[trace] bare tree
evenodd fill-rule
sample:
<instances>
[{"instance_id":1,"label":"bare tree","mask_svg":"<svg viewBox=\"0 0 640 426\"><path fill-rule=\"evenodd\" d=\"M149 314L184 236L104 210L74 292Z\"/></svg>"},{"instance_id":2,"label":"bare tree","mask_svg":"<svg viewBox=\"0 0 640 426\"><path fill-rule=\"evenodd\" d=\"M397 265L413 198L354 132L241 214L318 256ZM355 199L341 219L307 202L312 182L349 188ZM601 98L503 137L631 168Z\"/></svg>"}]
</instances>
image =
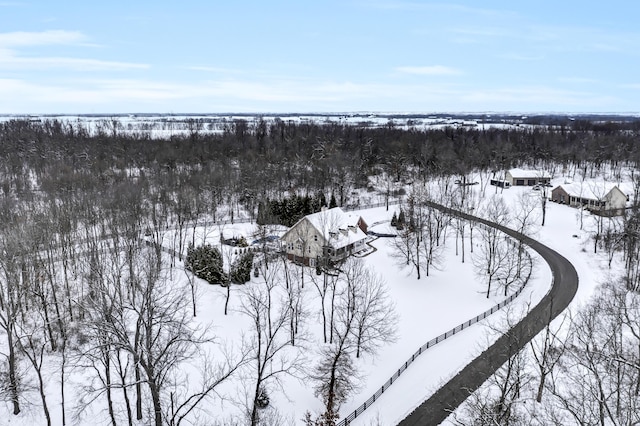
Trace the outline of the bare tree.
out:
<instances>
[{"instance_id":1,"label":"bare tree","mask_svg":"<svg viewBox=\"0 0 640 426\"><path fill-rule=\"evenodd\" d=\"M301 349L295 348L291 344L293 310L289 298L283 295L280 299L276 299L280 290L276 284L278 279L277 272L273 266L267 275L263 273L264 285L251 285L246 287L243 293L240 311L251 320L250 342L249 361L247 365L247 379L252 385L249 392L247 406L247 417L251 425L259 425L261 416L260 412L269 405L268 393L276 386L280 385L282 376L288 375L296 377L300 376L303 359Z\"/></svg>"},{"instance_id":2,"label":"bare tree","mask_svg":"<svg viewBox=\"0 0 640 426\"><path fill-rule=\"evenodd\" d=\"M407 219L403 229L398 231L398 236L393 242L395 250L394 254L400 267L407 267L416 272L417 279L421 278L423 270L428 277L430 268L437 265L442 247L440 241L448 222L444 214L428 206L429 196L427 189L417 184L409 196L407 203Z\"/></svg>"},{"instance_id":3,"label":"bare tree","mask_svg":"<svg viewBox=\"0 0 640 426\"><path fill-rule=\"evenodd\" d=\"M478 275L482 276L486 279L487 285L486 297L489 298L493 283L499 279L506 262L513 257L513 249L508 244L508 239L497 228L486 226L481 226L481 233L482 243L480 247L480 251L474 254L474 266ZM495 223L503 225L506 224L508 217L508 210L502 198L498 196L494 196L487 208L486 215L487 219Z\"/></svg>"},{"instance_id":4,"label":"bare tree","mask_svg":"<svg viewBox=\"0 0 640 426\"><path fill-rule=\"evenodd\" d=\"M311 275L310 278L312 283L318 294L318 297L320 301L320 313L323 325L323 329L324 343L327 343L329 338L331 325L331 320L333 316L334 307L333 303L337 292L338 280L337 282L338 275L322 268L318 267L317 271L320 272L320 275ZM327 300L330 295L332 295L329 301Z\"/></svg>"},{"instance_id":5,"label":"bare tree","mask_svg":"<svg viewBox=\"0 0 640 426\"><path fill-rule=\"evenodd\" d=\"M7 365L6 387L13 409L13 415L20 414L20 398L21 390L20 385L17 335L19 318L22 312L21 306L24 298L25 285L22 281L20 262L21 264L20 254L24 252L15 233L4 233L0 238L0 329L5 333L7 353L3 354L6 359Z\"/></svg>"},{"instance_id":6,"label":"bare tree","mask_svg":"<svg viewBox=\"0 0 640 426\"><path fill-rule=\"evenodd\" d=\"M640 332L637 321L640 317L640 305L636 294L632 294L619 283L613 283L603 287L594 300L578 312L570 326L565 353L558 363L549 387L554 402L570 417L581 424L637 424L640 420L640 351Z\"/></svg>"},{"instance_id":7,"label":"bare tree","mask_svg":"<svg viewBox=\"0 0 640 426\"><path fill-rule=\"evenodd\" d=\"M17 337L18 344L21 352L28 360L36 374L40 398L45 419L48 426L52 424L51 416L45 392L46 374L43 370L47 348L49 344L47 335L41 332L40 324L30 320L28 323L21 323L19 327L19 333Z\"/></svg>"},{"instance_id":8,"label":"bare tree","mask_svg":"<svg viewBox=\"0 0 640 426\"><path fill-rule=\"evenodd\" d=\"M169 383L184 362L192 359L197 355L199 346L212 342L211 338L191 327L188 300L185 296L186 288L177 287L168 280L168 271L156 268L159 262L155 257L157 250L148 249L141 252L136 265L137 291L133 298L123 298L117 287L107 294L109 298L108 305L112 310L107 321L102 322L102 329L114 349L129 354L140 367L141 375L135 378L145 384L149 392L153 409L153 423L157 426L161 426L170 413L169 404L170 399L166 393ZM206 388L208 394L212 392L217 381L213 379L213 385ZM132 329L129 325L134 323L136 327Z\"/></svg>"},{"instance_id":9,"label":"bare tree","mask_svg":"<svg viewBox=\"0 0 640 426\"><path fill-rule=\"evenodd\" d=\"M546 326L540 335L533 339L530 343L531 352L539 375L539 382L536 395L536 401L541 404L547 377L552 373L555 367L564 353L565 345L562 333L564 332L565 322L570 319L570 314L563 315L558 324L551 325L551 315L553 304L553 300L549 308L549 318Z\"/></svg>"},{"instance_id":10,"label":"bare tree","mask_svg":"<svg viewBox=\"0 0 640 426\"><path fill-rule=\"evenodd\" d=\"M381 344L390 342L394 340L397 319L393 307L386 299L380 278L367 269L361 259L349 258L342 266L338 281L341 289L335 302L335 317L332 323L333 338L320 349L320 360L311 376L315 383L316 396L320 396L324 404L323 418L328 419L334 418L340 406L359 384L354 359L364 352L374 355Z\"/></svg>"},{"instance_id":11,"label":"bare tree","mask_svg":"<svg viewBox=\"0 0 640 426\"><path fill-rule=\"evenodd\" d=\"M336 417L340 406L358 386L358 379L357 370L352 357L353 343L349 336L352 324L349 319L341 315L341 319L335 327L340 329L336 331L333 343L323 346L320 351L320 360L311 375L311 379L315 381L315 393L322 399L325 409L323 416L328 419Z\"/></svg>"},{"instance_id":12,"label":"bare tree","mask_svg":"<svg viewBox=\"0 0 640 426\"><path fill-rule=\"evenodd\" d=\"M512 329L520 315L514 306L509 304L503 320L499 324L490 326L489 334L510 334L510 343L506 348L508 359L482 387L472 394L460 409L455 412L453 421L458 425L518 425L531 424L525 410L527 401L526 390L531 379L527 366L529 362L527 352L519 349L523 336L514 335Z\"/></svg>"},{"instance_id":13,"label":"bare tree","mask_svg":"<svg viewBox=\"0 0 640 426\"><path fill-rule=\"evenodd\" d=\"M361 353L375 354L382 344L394 342L396 337L396 327L398 320L393 303L389 299L384 281L381 276L366 268L362 260L355 258L350 258L343 267L346 290L352 311L353 319L353 325L351 332L355 340L356 358L360 357Z\"/></svg>"},{"instance_id":14,"label":"bare tree","mask_svg":"<svg viewBox=\"0 0 640 426\"><path fill-rule=\"evenodd\" d=\"M534 196L527 192L521 192L517 198L515 204L512 208L513 213L512 220L512 225L515 230L524 235L529 236L535 235L537 228L535 224L538 218L536 202ZM524 253L524 243L522 239L518 239L517 244L518 262L517 269L520 271Z\"/></svg>"}]
</instances>

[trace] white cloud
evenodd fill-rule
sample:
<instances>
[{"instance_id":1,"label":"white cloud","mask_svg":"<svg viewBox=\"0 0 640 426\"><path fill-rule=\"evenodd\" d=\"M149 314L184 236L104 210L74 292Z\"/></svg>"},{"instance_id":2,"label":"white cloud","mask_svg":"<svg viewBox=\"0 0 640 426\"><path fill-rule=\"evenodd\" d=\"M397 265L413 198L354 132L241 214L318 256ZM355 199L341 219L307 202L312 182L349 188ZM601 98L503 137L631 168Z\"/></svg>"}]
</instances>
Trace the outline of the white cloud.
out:
<instances>
[{"instance_id":1,"label":"white cloud","mask_svg":"<svg viewBox=\"0 0 640 426\"><path fill-rule=\"evenodd\" d=\"M87 46L86 37L80 32L75 31L53 30L41 32L20 32L0 33L0 69L19 70L33 70L64 69L78 71L85 71L108 70L114 71L136 69L147 69L148 65L144 64L81 58L65 57L33 56L27 56L20 53L16 48L24 48L36 46L65 45L78 45Z\"/></svg>"},{"instance_id":2,"label":"white cloud","mask_svg":"<svg viewBox=\"0 0 640 426\"><path fill-rule=\"evenodd\" d=\"M589 90L568 90L549 86L491 87L468 87L438 83L428 84L399 84L281 78L263 80L251 79L202 80L185 83L136 79L68 79L50 84L17 79L0 79L0 113L93 112L152 112L173 111L206 112L225 111L354 111L358 110L399 111L550 111L593 112L606 110L619 105L633 105L623 99Z\"/></svg>"},{"instance_id":3,"label":"white cloud","mask_svg":"<svg viewBox=\"0 0 640 426\"><path fill-rule=\"evenodd\" d=\"M454 68L438 65L432 66L411 66L397 67L396 70L403 73L421 75L460 75L463 73L459 70Z\"/></svg>"},{"instance_id":4,"label":"white cloud","mask_svg":"<svg viewBox=\"0 0 640 426\"><path fill-rule=\"evenodd\" d=\"M600 108L619 103L620 100L612 96L589 92L567 90L544 86L532 86L530 87L504 87L493 90L474 90L460 95L461 100L474 104L482 104L493 105L503 110L507 109L516 110L518 105L521 110L530 110L531 106L540 105L546 108L566 111L571 109L580 110L591 105Z\"/></svg>"},{"instance_id":5,"label":"white cloud","mask_svg":"<svg viewBox=\"0 0 640 426\"><path fill-rule=\"evenodd\" d=\"M65 57L24 57L16 56L10 51L4 50L0 50L0 69L38 70L49 69L64 69L76 71L95 71L99 70L108 71L118 71L136 69L146 69L150 66L145 64L98 60L94 59L71 58Z\"/></svg>"},{"instance_id":6,"label":"white cloud","mask_svg":"<svg viewBox=\"0 0 640 426\"><path fill-rule=\"evenodd\" d=\"M598 83L598 80L592 78L580 77L560 77L559 76L558 81L565 83L580 84L591 84Z\"/></svg>"},{"instance_id":7,"label":"white cloud","mask_svg":"<svg viewBox=\"0 0 640 426\"><path fill-rule=\"evenodd\" d=\"M538 61L545 59L542 55L528 55L517 53L509 53L505 54L499 54L495 56L502 59L517 61L523 61L527 62Z\"/></svg>"},{"instance_id":8,"label":"white cloud","mask_svg":"<svg viewBox=\"0 0 640 426\"><path fill-rule=\"evenodd\" d=\"M49 30L51 31L35 32L18 32L0 33L0 46L9 47L46 45L63 44L78 44L86 41L86 37L82 33L77 31L55 30Z\"/></svg>"},{"instance_id":9,"label":"white cloud","mask_svg":"<svg viewBox=\"0 0 640 426\"><path fill-rule=\"evenodd\" d=\"M619 87L626 89L640 90L640 83L633 83L629 84L622 85Z\"/></svg>"},{"instance_id":10,"label":"white cloud","mask_svg":"<svg viewBox=\"0 0 640 426\"><path fill-rule=\"evenodd\" d=\"M388 10L409 11L419 11L444 12L457 15L466 14L473 16L485 17L514 17L518 14L509 10L503 10L483 8L472 7L460 4L440 2L442 3L389 0L387 1L372 2L371 6L378 9Z\"/></svg>"},{"instance_id":11,"label":"white cloud","mask_svg":"<svg viewBox=\"0 0 640 426\"><path fill-rule=\"evenodd\" d=\"M181 68L185 69L195 71L210 73L235 74L247 74L249 73L245 70L234 69L221 67L205 66L186 66Z\"/></svg>"}]
</instances>

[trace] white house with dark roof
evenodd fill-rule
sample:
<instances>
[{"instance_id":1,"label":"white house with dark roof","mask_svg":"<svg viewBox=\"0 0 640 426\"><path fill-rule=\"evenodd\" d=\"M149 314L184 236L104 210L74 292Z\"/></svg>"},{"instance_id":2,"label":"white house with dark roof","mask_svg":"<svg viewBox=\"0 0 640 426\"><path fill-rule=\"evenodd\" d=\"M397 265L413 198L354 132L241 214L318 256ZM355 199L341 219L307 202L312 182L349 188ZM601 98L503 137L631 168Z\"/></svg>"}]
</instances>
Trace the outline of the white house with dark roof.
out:
<instances>
[{"instance_id":1,"label":"white house with dark roof","mask_svg":"<svg viewBox=\"0 0 640 426\"><path fill-rule=\"evenodd\" d=\"M333 262L343 259L352 254L364 250L367 237L367 225L360 215L344 212L341 208L336 207L305 216L290 228L281 238L282 245L289 259L313 267L324 258Z\"/></svg>"},{"instance_id":2,"label":"white house with dark roof","mask_svg":"<svg viewBox=\"0 0 640 426\"><path fill-rule=\"evenodd\" d=\"M550 174L541 170L533 170L529 169L513 168L506 172L505 180L510 182L511 186L533 186L539 184L546 184L550 183L551 178Z\"/></svg>"},{"instance_id":3,"label":"white house with dark roof","mask_svg":"<svg viewBox=\"0 0 640 426\"><path fill-rule=\"evenodd\" d=\"M552 190L551 199L556 202L574 207L583 207L595 212L606 212L611 215L621 214L624 210L628 201L628 197L615 183L597 182L576 182L572 183L562 184Z\"/></svg>"}]
</instances>

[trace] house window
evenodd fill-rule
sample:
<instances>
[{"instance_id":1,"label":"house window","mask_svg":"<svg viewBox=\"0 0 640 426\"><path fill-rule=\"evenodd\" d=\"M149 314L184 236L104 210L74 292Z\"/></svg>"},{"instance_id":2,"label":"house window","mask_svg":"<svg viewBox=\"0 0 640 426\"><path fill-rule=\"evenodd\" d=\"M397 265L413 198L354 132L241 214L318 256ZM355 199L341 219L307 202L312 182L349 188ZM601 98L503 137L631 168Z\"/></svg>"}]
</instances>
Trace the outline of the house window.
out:
<instances>
[{"instance_id":1,"label":"house window","mask_svg":"<svg viewBox=\"0 0 640 426\"><path fill-rule=\"evenodd\" d=\"M318 240L318 235L314 235L314 241L317 242Z\"/></svg>"},{"instance_id":2,"label":"house window","mask_svg":"<svg viewBox=\"0 0 640 426\"><path fill-rule=\"evenodd\" d=\"M303 244L299 243L297 245L297 250L302 250L302 245Z\"/></svg>"},{"instance_id":3,"label":"house window","mask_svg":"<svg viewBox=\"0 0 640 426\"><path fill-rule=\"evenodd\" d=\"M315 259L309 259L309 266L311 267L315 267Z\"/></svg>"},{"instance_id":4,"label":"house window","mask_svg":"<svg viewBox=\"0 0 640 426\"><path fill-rule=\"evenodd\" d=\"M311 253L311 247L308 247L308 253Z\"/></svg>"}]
</instances>

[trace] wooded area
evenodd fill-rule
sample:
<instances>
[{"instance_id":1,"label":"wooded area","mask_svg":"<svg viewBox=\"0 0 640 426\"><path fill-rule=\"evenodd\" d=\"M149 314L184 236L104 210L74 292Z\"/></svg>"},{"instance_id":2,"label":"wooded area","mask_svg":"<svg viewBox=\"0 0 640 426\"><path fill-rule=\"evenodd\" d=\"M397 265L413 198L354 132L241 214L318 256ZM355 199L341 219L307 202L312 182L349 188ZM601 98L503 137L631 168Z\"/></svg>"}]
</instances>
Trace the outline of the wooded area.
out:
<instances>
[{"instance_id":1,"label":"wooded area","mask_svg":"<svg viewBox=\"0 0 640 426\"><path fill-rule=\"evenodd\" d=\"M411 266L419 278L438 266L439 248L448 231L460 239L463 263L466 230L473 225L425 207L435 197L417 183L438 181L450 189L452 179L478 171L502 172L508 168L525 165L558 173L591 176L603 173L618 181L624 170L633 170L634 204L621 219L603 219L594 238L595 249L622 255L626 268L618 287L606 290L607 305L591 306L577 317L566 340L558 344L553 330L547 331L542 345L531 346L541 373L538 398L550 393L559 403L553 406L585 424L631 424L639 421L640 369L637 292L640 288L640 175L640 121L624 123L595 123L587 120L514 128L447 127L440 129L399 128L392 123L378 128L326 122L293 123L284 119L228 122L220 134L201 132L202 123L192 120L189 131L161 140L126 130L118 120L105 120L91 129L77 122L12 120L0 122L0 333L8 352L1 354L0 390L15 415L21 412L26 379L37 384L47 424L73 423L72 419L51 419L44 390L43 359L54 353L61 361L59 373L62 415L77 416L96 399L105 397L112 425L146 419L151 423L179 425L229 376L254 361L255 386L247 406L249 424L260 424L256 406L265 403L266 363L282 345L294 344L297 337L296 285L286 286L290 309L274 314L274 323L266 324L261 300L271 296L272 286L244 302L244 311L255 320L254 338L277 349L247 350L223 360L212 360L198 350L200 344L214 340L214 335L188 327L189 318L197 312L191 289L172 286L174 270L162 267L163 245L181 254L193 244L186 229L214 220L258 219L258 224L278 222L288 225L325 204L358 205L358 188L385 200L406 192L403 225L396 240L399 263ZM392 328L362 332L372 319L353 307L354 300L364 300L380 315L384 291L370 273L351 263L338 281L313 281L323 302L339 284L346 290L335 306L344 308L325 320L326 363L314 368L315 386L327 409L323 421L331 425L338 407L354 385L349 380L351 355L359 356L381 341L392 340ZM499 236L481 228L475 234L480 247L472 260L487 284L487 298L494 285L506 294L532 266L523 260L521 247L503 252L496 244ZM520 352L494 381L504 390L497 402L489 394L475 402L476 414L503 424L524 424L522 413L508 404L518 405L525 355ZM76 366L94 370L100 384L87 385L85 401L65 401L65 377ZM195 393L167 379L173 368L185 359L200 357L201 380ZM440 201L465 211L479 204L463 189ZM533 206L524 204L515 215L524 234L531 223ZM576 395L565 393L576 389L575 365L592 379ZM499 224L505 214L497 199L486 213ZM125 421L117 420L113 405L116 392L125 405ZM602 351L593 351L591 339L602 339ZM376 283L372 294L365 291L363 281ZM167 242L165 230L176 229L176 237ZM552 367L566 372L553 381ZM297 359L282 368L298 370ZM554 411L542 419L565 418ZM144 406L152 407L153 419L148 418ZM237 281L248 280L246 268ZM267 268L260 273L269 279Z\"/></svg>"}]
</instances>

